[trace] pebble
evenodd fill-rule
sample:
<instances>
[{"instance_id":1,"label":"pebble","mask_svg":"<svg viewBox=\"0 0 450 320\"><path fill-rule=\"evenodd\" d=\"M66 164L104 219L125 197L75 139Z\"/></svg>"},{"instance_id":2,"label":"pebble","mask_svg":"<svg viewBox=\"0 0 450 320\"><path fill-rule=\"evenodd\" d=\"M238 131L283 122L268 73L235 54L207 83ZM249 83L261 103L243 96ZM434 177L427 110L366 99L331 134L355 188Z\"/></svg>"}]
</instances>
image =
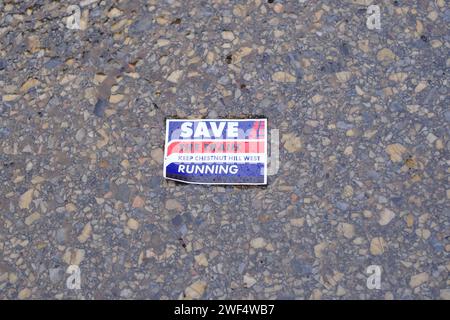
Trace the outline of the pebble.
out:
<instances>
[{"instance_id":1,"label":"pebble","mask_svg":"<svg viewBox=\"0 0 450 320\"><path fill-rule=\"evenodd\" d=\"M75 138L78 142L80 142L84 139L85 135L85 130L84 128L80 128L76 133Z\"/></svg>"},{"instance_id":2,"label":"pebble","mask_svg":"<svg viewBox=\"0 0 450 320\"><path fill-rule=\"evenodd\" d=\"M244 286L247 288L251 288L255 283L256 285L257 280L253 277L248 274L245 274L243 278Z\"/></svg>"},{"instance_id":3,"label":"pebble","mask_svg":"<svg viewBox=\"0 0 450 320\"><path fill-rule=\"evenodd\" d=\"M196 281L186 288L184 293L186 299L200 299L203 295L207 286L206 282L201 280L197 280L199 281Z\"/></svg>"},{"instance_id":4,"label":"pebble","mask_svg":"<svg viewBox=\"0 0 450 320\"><path fill-rule=\"evenodd\" d=\"M93 111L94 115L99 116L97 117L102 117L105 115L105 111L108 103L107 102L105 99L98 99L96 103Z\"/></svg>"},{"instance_id":5,"label":"pebble","mask_svg":"<svg viewBox=\"0 0 450 320\"><path fill-rule=\"evenodd\" d=\"M440 292L440 298L444 300L450 300L450 289L441 289Z\"/></svg>"},{"instance_id":6,"label":"pebble","mask_svg":"<svg viewBox=\"0 0 450 320\"><path fill-rule=\"evenodd\" d=\"M38 212L34 212L34 213L28 216L25 220L25 224L28 226L29 226L39 219L40 219L40 214Z\"/></svg>"},{"instance_id":7,"label":"pebble","mask_svg":"<svg viewBox=\"0 0 450 320\"><path fill-rule=\"evenodd\" d=\"M378 221L379 224L383 226L384 226L390 223L395 216L395 213L391 210L386 208L381 211L379 220Z\"/></svg>"},{"instance_id":8,"label":"pebble","mask_svg":"<svg viewBox=\"0 0 450 320\"><path fill-rule=\"evenodd\" d=\"M170 211L173 210L177 211L181 211L185 208L183 206L178 200L174 199L168 199L165 204L165 208Z\"/></svg>"},{"instance_id":9,"label":"pebble","mask_svg":"<svg viewBox=\"0 0 450 320\"><path fill-rule=\"evenodd\" d=\"M222 37L224 40L233 41L235 38L234 34L232 33L234 32L228 31L223 31L222 33Z\"/></svg>"},{"instance_id":10,"label":"pebble","mask_svg":"<svg viewBox=\"0 0 450 320\"><path fill-rule=\"evenodd\" d=\"M383 254L385 252L386 244L386 243L383 237L376 237L372 239L370 245L370 253L375 256Z\"/></svg>"},{"instance_id":11,"label":"pebble","mask_svg":"<svg viewBox=\"0 0 450 320\"><path fill-rule=\"evenodd\" d=\"M295 83L297 80L296 76L286 72L280 71L279 71L272 74L272 80L276 82L285 83Z\"/></svg>"},{"instance_id":12,"label":"pebble","mask_svg":"<svg viewBox=\"0 0 450 320\"><path fill-rule=\"evenodd\" d=\"M124 99L124 95L120 94L114 94L116 95L111 95L109 99L109 102L113 104L117 104L118 103Z\"/></svg>"},{"instance_id":13,"label":"pebble","mask_svg":"<svg viewBox=\"0 0 450 320\"><path fill-rule=\"evenodd\" d=\"M258 237L251 240L250 245L252 248L257 249L264 248L266 246L266 242L264 238L260 237Z\"/></svg>"},{"instance_id":14,"label":"pebble","mask_svg":"<svg viewBox=\"0 0 450 320\"><path fill-rule=\"evenodd\" d=\"M409 283L411 288L415 288L429 281L429 277L428 273L424 272L422 272L411 277L410 281Z\"/></svg>"},{"instance_id":15,"label":"pebble","mask_svg":"<svg viewBox=\"0 0 450 320\"><path fill-rule=\"evenodd\" d=\"M35 87L39 85L40 83L40 81L34 78L31 78L22 84L22 85L20 89L21 92L28 92L30 89Z\"/></svg>"},{"instance_id":16,"label":"pebble","mask_svg":"<svg viewBox=\"0 0 450 320\"><path fill-rule=\"evenodd\" d=\"M151 158L156 162L159 164L163 164L164 158L164 153L162 149L163 148L156 148L151 150Z\"/></svg>"},{"instance_id":17,"label":"pebble","mask_svg":"<svg viewBox=\"0 0 450 320\"><path fill-rule=\"evenodd\" d=\"M137 230L139 227L139 222L136 220L132 218L130 218L127 223L128 228L132 230Z\"/></svg>"},{"instance_id":18,"label":"pebble","mask_svg":"<svg viewBox=\"0 0 450 320\"><path fill-rule=\"evenodd\" d=\"M33 198L33 194L34 190L32 189L30 189L24 193L20 196L19 203L19 207L22 209L29 209L29 207Z\"/></svg>"},{"instance_id":19,"label":"pebble","mask_svg":"<svg viewBox=\"0 0 450 320\"><path fill-rule=\"evenodd\" d=\"M392 61L396 59L396 55L388 48L384 48L377 52L377 60L380 61Z\"/></svg>"},{"instance_id":20,"label":"pebble","mask_svg":"<svg viewBox=\"0 0 450 320\"><path fill-rule=\"evenodd\" d=\"M62 269L58 267L59 268L50 268L49 271L49 278L52 283L56 283L62 280L63 278L62 271L63 271Z\"/></svg>"},{"instance_id":21,"label":"pebble","mask_svg":"<svg viewBox=\"0 0 450 320\"><path fill-rule=\"evenodd\" d=\"M288 133L290 134L284 134L281 141L284 142L283 146L289 153L293 153L301 151L302 147L302 143L301 138L292 133Z\"/></svg>"},{"instance_id":22,"label":"pebble","mask_svg":"<svg viewBox=\"0 0 450 320\"><path fill-rule=\"evenodd\" d=\"M344 237L348 239L352 239L355 235L355 230L353 225L348 223L340 223L338 228L339 228L344 236Z\"/></svg>"},{"instance_id":23,"label":"pebble","mask_svg":"<svg viewBox=\"0 0 450 320\"><path fill-rule=\"evenodd\" d=\"M145 202L145 200L139 196L136 196L133 201L132 203L132 207L135 208L142 208L144 206Z\"/></svg>"},{"instance_id":24,"label":"pebble","mask_svg":"<svg viewBox=\"0 0 450 320\"><path fill-rule=\"evenodd\" d=\"M273 6L273 10L277 13L282 13L284 8L282 4L281 3L277 3Z\"/></svg>"},{"instance_id":25,"label":"pebble","mask_svg":"<svg viewBox=\"0 0 450 320\"><path fill-rule=\"evenodd\" d=\"M31 296L31 290L29 288L25 288L21 290L18 295L18 299L22 300L27 299Z\"/></svg>"},{"instance_id":26,"label":"pebble","mask_svg":"<svg viewBox=\"0 0 450 320\"><path fill-rule=\"evenodd\" d=\"M205 267L208 267L208 261L205 254L201 253L203 254L201 254L194 256L194 259L198 265Z\"/></svg>"},{"instance_id":27,"label":"pebble","mask_svg":"<svg viewBox=\"0 0 450 320\"><path fill-rule=\"evenodd\" d=\"M337 80L342 83L348 82L351 78L352 77L352 73L347 71L343 71L341 72L337 72L336 75Z\"/></svg>"},{"instance_id":28,"label":"pebble","mask_svg":"<svg viewBox=\"0 0 450 320\"><path fill-rule=\"evenodd\" d=\"M390 157L391 161L395 162L399 162L402 161L402 157L405 152L406 152L406 148L400 144L398 143L394 143L396 144L391 144L386 147L386 151Z\"/></svg>"},{"instance_id":29,"label":"pebble","mask_svg":"<svg viewBox=\"0 0 450 320\"><path fill-rule=\"evenodd\" d=\"M183 74L183 71L181 70L175 70L168 76L167 80L170 82L175 84L178 83Z\"/></svg>"},{"instance_id":30,"label":"pebble","mask_svg":"<svg viewBox=\"0 0 450 320\"><path fill-rule=\"evenodd\" d=\"M323 257L323 253L324 251L327 247L328 246L326 242L321 242L314 246L314 254L316 258L321 258Z\"/></svg>"},{"instance_id":31,"label":"pebble","mask_svg":"<svg viewBox=\"0 0 450 320\"><path fill-rule=\"evenodd\" d=\"M65 263L69 265L77 265L79 266L84 259L85 255L85 250L83 249L67 249L62 258Z\"/></svg>"},{"instance_id":32,"label":"pebble","mask_svg":"<svg viewBox=\"0 0 450 320\"><path fill-rule=\"evenodd\" d=\"M78 237L78 241L81 243L85 243L89 238L91 234L92 230L92 227L90 223L87 223L84 227L81 233Z\"/></svg>"}]
</instances>

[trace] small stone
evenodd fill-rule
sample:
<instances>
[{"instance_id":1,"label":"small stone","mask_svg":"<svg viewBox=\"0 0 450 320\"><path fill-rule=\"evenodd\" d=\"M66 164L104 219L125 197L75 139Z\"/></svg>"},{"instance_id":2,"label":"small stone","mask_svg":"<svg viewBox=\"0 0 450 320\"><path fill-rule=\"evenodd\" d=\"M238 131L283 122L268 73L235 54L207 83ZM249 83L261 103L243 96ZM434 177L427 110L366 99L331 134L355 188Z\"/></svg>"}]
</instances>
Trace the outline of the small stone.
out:
<instances>
[{"instance_id":1,"label":"small stone","mask_svg":"<svg viewBox=\"0 0 450 320\"><path fill-rule=\"evenodd\" d=\"M66 204L66 210L69 212L74 212L78 209L77 208L73 203L69 202L70 203Z\"/></svg>"},{"instance_id":2,"label":"small stone","mask_svg":"<svg viewBox=\"0 0 450 320\"><path fill-rule=\"evenodd\" d=\"M277 13L282 13L284 8L283 9L283 5L280 3L276 3L273 8L273 10Z\"/></svg>"},{"instance_id":3,"label":"small stone","mask_svg":"<svg viewBox=\"0 0 450 320\"><path fill-rule=\"evenodd\" d=\"M156 162L159 164L162 164L164 160L164 153L162 149L162 148L151 149L151 158Z\"/></svg>"},{"instance_id":4,"label":"small stone","mask_svg":"<svg viewBox=\"0 0 450 320\"><path fill-rule=\"evenodd\" d=\"M252 52L252 48L248 47L242 47L234 54L233 55L233 60L235 63L239 63L242 59L243 58L250 54Z\"/></svg>"},{"instance_id":5,"label":"small stone","mask_svg":"<svg viewBox=\"0 0 450 320\"><path fill-rule=\"evenodd\" d=\"M422 228L420 228L415 231L415 232L417 236L425 240L427 240L431 235L431 234L430 230Z\"/></svg>"},{"instance_id":6,"label":"small stone","mask_svg":"<svg viewBox=\"0 0 450 320\"><path fill-rule=\"evenodd\" d=\"M290 224L296 227L302 227L304 224L304 218L293 218L295 219L290 219Z\"/></svg>"},{"instance_id":7,"label":"small stone","mask_svg":"<svg viewBox=\"0 0 450 320\"><path fill-rule=\"evenodd\" d=\"M247 274L245 274L243 278L243 281L246 288L250 288L258 281L255 278Z\"/></svg>"},{"instance_id":8,"label":"small stone","mask_svg":"<svg viewBox=\"0 0 450 320\"><path fill-rule=\"evenodd\" d=\"M125 159L121 161L121 166L125 169L129 169L130 165L130 163L128 159Z\"/></svg>"},{"instance_id":9,"label":"small stone","mask_svg":"<svg viewBox=\"0 0 450 320\"><path fill-rule=\"evenodd\" d=\"M205 255L205 254L201 253L203 254L201 254L194 256L194 258L197 264L204 267L208 267L208 261Z\"/></svg>"},{"instance_id":10,"label":"small stone","mask_svg":"<svg viewBox=\"0 0 450 320\"><path fill-rule=\"evenodd\" d=\"M123 299L127 299L131 298L132 294L133 294L132 290L128 288L123 288L125 289L122 289L120 293L120 297L125 298Z\"/></svg>"},{"instance_id":11,"label":"small stone","mask_svg":"<svg viewBox=\"0 0 450 320\"><path fill-rule=\"evenodd\" d=\"M30 79L29 79L21 86L20 91L23 92L28 92L28 90L40 84L40 81L36 79L32 78Z\"/></svg>"},{"instance_id":12,"label":"small stone","mask_svg":"<svg viewBox=\"0 0 450 320\"><path fill-rule=\"evenodd\" d=\"M411 213L407 215L406 218L407 227L410 228L414 225L414 217Z\"/></svg>"},{"instance_id":13,"label":"small stone","mask_svg":"<svg viewBox=\"0 0 450 320\"><path fill-rule=\"evenodd\" d=\"M224 40L233 41L235 38L234 34L232 33L234 32L228 31L223 31L222 33L222 37Z\"/></svg>"},{"instance_id":14,"label":"small stone","mask_svg":"<svg viewBox=\"0 0 450 320\"><path fill-rule=\"evenodd\" d=\"M77 238L79 242L83 243L87 241L90 236L90 235L92 231L92 227L90 223L87 223L84 227L81 233Z\"/></svg>"},{"instance_id":15,"label":"small stone","mask_svg":"<svg viewBox=\"0 0 450 320\"><path fill-rule=\"evenodd\" d=\"M26 44L29 51L30 49L30 52L35 52L35 51L40 49L41 43L40 45L40 40L39 36L35 35L30 35L26 40Z\"/></svg>"},{"instance_id":16,"label":"small stone","mask_svg":"<svg viewBox=\"0 0 450 320\"><path fill-rule=\"evenodd\" d=\"M203 295L205 291L207 284L205 281L198 280L185 289L185 297L188 299L200 299Z\"/></svg>"},{"instance_id":17,"label":"small stone","mask_svg":"<svg viewBox=\"0 0 450 320\"><path fill-rule=\"evenodd\" d=\"M399 162L402 161L402 155L406 152L406 148L401 145L402 144L394 143L396 144L391 144L386 147L385 151L389 154L391 161L395 162Z\"/></svg>"},{"instance_id":18,"label":"small stone","mask_svg":"<svg viewBox=\"0 0 450 320\"><path fill-rule=\"evenodd\" d=\"M20 196L19 203L19 207L22 209L29 209L30 204L32 200L33 194L34 189L30 189Z\"/></svg>"},{"instance_id":19,"label":"small stone","mask_svg":"<svg viewBox=\"0 0 450 320\"><path fill-rule=\"evenodd\" d=\"M25 224L28 226L29 226L39 219L40 218L40 214L36 212L28 216L25 220Z\"/></svg>"},{"instance_id":20,"label":"small stone","mask_svg":"<svg viewBox=\"0 0 450 320\"><path fill-rule=\"evenodd\" d=\"M384 296L384 299L387 300L394 300L394 296L392 292L386 292Z\"/></svg>"},{"instance_id":21,"label":"small stone","mask_svg":"<svg viewBox=\"0 0 450 320\"><path fill-rule=\"evenodd\" d=\"M341 231L345 238L350 239L352 239L353 238L355 234L354 227L352 224L346 223L340 223L338 226L339 230Z\"/></svg>"},{"instance_id":22,"label":"small stone","mask_svg":"<svg viewBox=\"0 0 450 320\"><path fill-rule=\"evenodd\" d=\"M247 7L245 5L241 4L238 4L233 7L233 14L236 16L241 17L245 17L247 13Z\"/></svg>"},{"instance_id":23,"label":"small stone","mask_svg":"<svg viewBox=\"0 0 450 320\"><path fill-rule=\"evenodd\" d=\"M272 80L276 82L287 83L293 83L297 81L297 80L296 76L286 72L279 71L272 74Z\"/></svg>"},{"instance_id":24,"label":"small stone","mask_svg":"<svg viewBox=\"0 0 450 320\"><path fill-rule=\"evenodd\" d=\"M414 93L419 93L424 90L427 86L427 82L426 81L423 81L419 82L417 86L416 86L414 91L416 92Z\"/></svg>"},{"instance_id":25,"label":"small stone","mask_svg":"<svg viewBox=\"0 0 450 320\"><path fill-rule=\"evenodd\" d=\"M20 291L18 295L18 299L22 300L27 299L31 296L31 290L27 288L25 288Z\"/></svg>"},{"instance_id":26,"label":"small stone","mask_svg":"<svg viewBox=\"0 0 450 320\"><path fill-rule=\"evenodd\" d=\"M139 222L136 220L132 218L130 218L127 223L128 228L132 230L137 230L139 227Z\"/></svg>"},{"instance_id":27,"label":"small stone","mask_svg":"<svg viewBox=\"0 0 450 320\"><path fill-rule=\"evenodd\" d=\"M323 252L326 248L327 247L327 243L326 242L322 242L314 246L314 253L316 257L317 258L321 258L323 256Z\"/></svg>"},{"instance_id":28,"label":"small stone","mask_svg":"<svg viewBox=\"0 0 450 320\"><path fill-rule=\"evenodd\" d=\"M106 108L108 103L107 102L105 99L98 99L93 111L94 115L98 116L99 117L103 117L105 113Z\"/></svg>"},{"instance_id":29,"label":"small stone","mask_svg":"<svg viewBox=\"0 0 450 320\"><path fill-rule=\"evenodd\" d=\"M110 19L118 17L122 15L122 11L116 8L112 8L108 13L107 15Z\"/></svg>"},{"instance_id":30,"label":"small stone","mask_svg":"<svg viewBox=\"0 0 450 320\"><path fill-rule=\"evenodd\" d=\"M347 184L344 188L343 193L343 197L347 198L351 198L353 195L353 190L352 186L348 185Z\"/></svg>"},{"instance_id":31,"label":"small stone","mask_svg":"<svg viewBox=\"0 0 450 320\"><path fill-rule=\"evenodd\" d=\"M384 48L377 52L377 60L380 61L392 61L396 59L396 55L389 49L388 48Z\"/></svg>"},{"instance_id":32,"label":"small stone","mask_svg":"<svg viewBox=\"0 0 450 320\"><path fill-rule=\"evenodd\" d=\"M95 73L94 79L94 83L96 84L100 84L108 77L105 74L101 73L97 73L96 75Z\"/></svg>"},{"instance_id":33,"label":"small stone","mask_svg":"<svg viewBox=\"0 0 450 320\"><path fill-rule=\"evenodd\" d=\"M352 75L351 72L345 71L340 71L342 72L338 72L335 74L338 81L342 83L349 81Z\"/></svg>"},{"instance_id":34,"label":"small stone","mask_svg":"<svg viewBox=\"0 0 450 320\"><path fill-rule=\"evenodd\" d=\"M133 201L132 206L134 208L141 208L143 207L145 202L144 199L139 196L136 196Z\"/></svg>"},{"instance_id":35,"label":"small stone","mask_svg":"<svg viewBox=\"0 0 450 320\"><path fill-rule=\"evenodd\" d=\"M431 144L432 144L439 138L437 137L432 133L431 132L429 133L428 134L426 138L430 145Z\"/></svg>"},{"instance_id":36,"label":"small stone","mask_svg":"<svg viewBox=\"0 0 450 320\"><path fill-rule=\"evenodd\" d=\"M429 280L429 276L428 273L424 272L422 272L411 277L409 283L411 288L415 288L425 283Z\"/></svg>"},{"instance_id":37,"label":"small stone","mask_svg":"<svg viewBox=\"0 0 450 320\"><path fill-rule=\"evenodd\" d=\"M169 82L174 83L178 83L179 79L180 79L183 73L183 71L181 70L176 70L171 73L167 79Z\"/></svg>"},{"instance_id":38,"label":"small stone","mask_svg":"<svg viewBox=\"0 0 450 320\"><path fill-rule=\"evenodd\" d=\"M450 300L450 289L441 289L440 292L440 298L444 300Z\"/></svg>"},{"instance_id":39,"label":"small stone","mask_svg":"<svg viewBox=\"0 0 450 320\"><path fill-rule=\"evenodd\" d=\"M284 148L290 153L299 152L302 148L302 144L301 139L302 138L298 137L292 133L288 133L290 134L284 134L282 138L282 142L284 143Z\"/></svg>"},{"instance_id":40,"label":"small stone","mask_svg":"<svg viewBox=\"0 0 450 320\"><path fill-rule=\"evenodd\" d=\"M182 211L184 209L183 206L178 200L174 199L168 199L167 201L166 199L165 207L167 210L171 210Z\"/></svg>"},{"instance_id":41,"label":"small stone","mask_svg":"<svg viewBox=\"0 0 450 320\"><path fill-rule=\"evenodd\" d=\"M17 274L13 273L9 273L8 275L8 279L11 284L15 284L17 282L18 278Z\"/></svg>"},{"instance_id":42,"label":"small stone","mask_svg":"<svg viewBox=\"0 0 450 320\"><path fill-rule=\"evenodd\" d=\"M69 265L80 265L80 263L84 260L85 254L85 250L83 249L67 249L62 258L65 263Z\"/></svg>"},{"instance_id":43,"label":"small stone","mask_svg":"<svg viewBox=\"0 0 450 320\"><path fill-rule=\"evenodd\" d=\"M115 95L111 95L109 99L109 102L114 104L117 103L118 103L123 100L124 96L125 95L117 94Z\"/></svg>"},{"instance_id":44,"label":"small stone","mask_svg":"<svg viewBox=\"0 0 450 320\"><path fill-rule=\"evenodd\" d=\"M259 249L264 247L266 246L266 242L264 238L260 237L251 239L250 246L255 249Z\"/></svg>"},{"instance_id":45,"label":"small stone","mask_svg":"<svg viewBox=\"0 0 450 320\"><path fill-rule=\"evenodd\" d=\"M19 95L11 94L7 94L2 96L2 101L7 102L15 101L15 100L19 98Z\"/></svg>"},{"instance_id":46,"label":"small stone","mask_svg":"<svg viewBox=\"0 0 450 320\"><path fill-rule=\"evenodd\" d=\"M78 129L75 135L75 139L79 142L80 142L84 139L85 135L85 130L84 128L80 128L79 131Z\"/></svg>"},{"instance_id":47,"label":"small stone","mask_svg":"<svg viewBox=\"0 0 450 320\"><path fill-rule=\"evenodd\" d=\"M348 156L352 154L353 152L353 148L351 146L347 146L349 147L346 147L344 151L344 155Z\"/></svg>"},{"instance_id":48,"label":"small stone","mask_svg":"<svg viewBox=\"0 0 450 320\"><path fill-rule=\"evenodd\" d=\"M386 244L384 239L381 237L376 237L372 239L370 245L370 253L373 255L380 255L384 253L385 251Z\"/></svg>"},{"instance_id":49,"label":"small stone","mask_svg":"<svg viewBox=\"0 0 450 320\"><path fill-rule=\"evenodd\" d=\"M68 239L68 232L66 228L59 228L56 232L56 239L59 244L64 244Z\"/></svg>"},{"instance_id":50,"label":"small stone","mask_svg":"<svg viewBox=\"0 0 450 320\"><path fill-rule=\"evenodd\" d=\"M408 75L407 73L403 72L399 72L397 73L393 73L389 75L389 80L397 82L403 82L407 79Z\"/></svg>"},{"instance_id":51,"label":"small stone","mask_svg":"<svg viewBox=\"0 0 450 320\"><path fill-rule=\"evenodd\" d=\"M49 276L50 280L52 283L56 283L62 280L62 269L58 267L59 268L53 268L49 269Z\"/></svg>"},{"instance_id":52,"label":"small stone","mask_svg":"<svg viewBox=\"0 0 450 320\"><path fill-rule=\"evenodd\" d=\"M382 210L380 214L380 218L378 221L379 224L383 226L384 226L390 223L393 218L395 217L395 213L389 209L386 208Z\"/></svg>"}]
</instances>

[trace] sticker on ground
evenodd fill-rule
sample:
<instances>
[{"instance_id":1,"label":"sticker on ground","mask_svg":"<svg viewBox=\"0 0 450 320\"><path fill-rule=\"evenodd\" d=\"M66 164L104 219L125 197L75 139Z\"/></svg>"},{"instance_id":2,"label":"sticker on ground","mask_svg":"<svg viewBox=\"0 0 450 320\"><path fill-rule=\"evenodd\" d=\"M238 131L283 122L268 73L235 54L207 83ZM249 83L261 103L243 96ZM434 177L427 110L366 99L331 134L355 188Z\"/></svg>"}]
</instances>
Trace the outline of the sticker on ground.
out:
<instances>
[{"instance_id":1,"label":"sticker on ground","mask_svg":"<svg viewBox=\"0 0 450 320\"><path fill-rule=\"evenodd\" d=\"M188 183L201 184L213 184L262 185L267 184L267 119L201 119L197 120L177 119L167 119L166 124L166 131L164 161L164 178Z\"/></svg>"}]
</instances>

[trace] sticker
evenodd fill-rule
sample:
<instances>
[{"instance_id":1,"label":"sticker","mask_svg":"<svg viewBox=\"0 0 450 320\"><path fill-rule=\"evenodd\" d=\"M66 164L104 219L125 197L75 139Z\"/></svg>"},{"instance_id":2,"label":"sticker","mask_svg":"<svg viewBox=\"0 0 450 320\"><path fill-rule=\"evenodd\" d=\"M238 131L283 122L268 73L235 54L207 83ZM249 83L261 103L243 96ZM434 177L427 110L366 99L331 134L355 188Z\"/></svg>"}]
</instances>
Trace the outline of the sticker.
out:
<instances>
[{"instance_id":1,"label":"sticker","mask_svg":"<svg viewBox=\"0 0 450 320\"><path fill-rule=\"evenodd\" d=\"M267 185L267 119L200 119L196 120L186 119L167 119L164 158L164 178L187 183L199 184L244 185Z\"/></svg>"}]
</instances>

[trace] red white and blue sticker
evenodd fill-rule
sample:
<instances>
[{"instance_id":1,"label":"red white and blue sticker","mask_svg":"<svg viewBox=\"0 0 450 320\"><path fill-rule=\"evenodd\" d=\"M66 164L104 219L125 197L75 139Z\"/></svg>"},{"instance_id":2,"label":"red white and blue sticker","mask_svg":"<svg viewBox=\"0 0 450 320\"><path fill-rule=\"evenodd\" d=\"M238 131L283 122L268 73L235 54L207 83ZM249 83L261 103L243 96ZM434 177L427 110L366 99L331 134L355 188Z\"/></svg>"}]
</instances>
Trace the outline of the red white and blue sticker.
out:
<instances>
[{"instance_id":1,"label":"red white and blue sticker","mask_svg":"<svg viewBox=\"0 0 450 320\"><path fill-rule=\"evenodd\" d=\"M249 185L267 185L267 119L200 119L196 120L186 119L166 119L166 133L164 159L164 178L192 184Z\"/></svg>"}]
</instances>

